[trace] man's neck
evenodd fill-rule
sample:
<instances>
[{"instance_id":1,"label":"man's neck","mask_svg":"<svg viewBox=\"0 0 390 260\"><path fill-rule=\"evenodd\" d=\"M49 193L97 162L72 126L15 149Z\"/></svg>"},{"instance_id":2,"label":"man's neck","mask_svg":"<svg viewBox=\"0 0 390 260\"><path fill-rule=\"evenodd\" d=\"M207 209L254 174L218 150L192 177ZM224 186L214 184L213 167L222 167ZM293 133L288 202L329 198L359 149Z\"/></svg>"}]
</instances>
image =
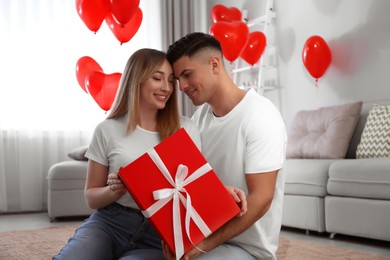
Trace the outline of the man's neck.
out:
<instances>
[{"instance_id":1,"label":"man's neck","mask_svg":"<svg viewBox=\"0 0 390 260\"><path fill-rule=\"evenodd\" d=\"M234 85L231 86L221 90L214 93L214 98L209 103L215 116L217 117L221 117L227 115L244 97L246 93L246 91L238 88Z\"/></svg>"}]
</instances>

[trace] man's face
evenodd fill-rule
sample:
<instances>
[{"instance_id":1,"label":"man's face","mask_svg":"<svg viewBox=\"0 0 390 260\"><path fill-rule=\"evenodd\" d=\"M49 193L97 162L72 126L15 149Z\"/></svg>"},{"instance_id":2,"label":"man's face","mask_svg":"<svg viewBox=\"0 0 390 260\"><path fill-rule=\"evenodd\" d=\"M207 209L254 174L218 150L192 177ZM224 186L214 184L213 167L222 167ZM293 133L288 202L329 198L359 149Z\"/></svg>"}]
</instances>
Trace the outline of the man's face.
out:
<instances>
[{"instance_id":1,"label":"man's face","mask_svg":"<svg viewBox=\"0 0 390 260\"><path fill-rule=\"evenodd\" d=\"M179 83L180 90L186 94L196 106L201 105L206 102L207 102L211 95L212 88L211 73L211 65L207 62L202 62L202 60L198 58L191 58L191 59L187 56L183 56L174 63L173 66L174 74L177 79Z\"/></svg>"}]
</instances>

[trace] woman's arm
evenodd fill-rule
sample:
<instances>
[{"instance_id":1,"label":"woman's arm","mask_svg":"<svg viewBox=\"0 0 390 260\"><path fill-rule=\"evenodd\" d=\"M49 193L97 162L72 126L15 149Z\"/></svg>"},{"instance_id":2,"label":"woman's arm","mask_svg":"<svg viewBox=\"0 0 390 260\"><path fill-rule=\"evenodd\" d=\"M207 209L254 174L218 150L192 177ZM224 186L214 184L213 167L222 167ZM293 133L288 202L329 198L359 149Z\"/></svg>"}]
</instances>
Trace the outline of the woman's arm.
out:
<instances>
[{"instance_id":1,"label":"woman's arm","mask_svg":"<svg viewBox=\"0 0 390 260\"><path fill-rule=\"evenodd\" d=\"M116 173L112 173L108 174L108 167L89 159L88 165L86 183L84 192L86 201L88 206L93 209L97 209L102 208L114 202L126 193L126 190L124 185Z\"/></svg>"}]
</instances>

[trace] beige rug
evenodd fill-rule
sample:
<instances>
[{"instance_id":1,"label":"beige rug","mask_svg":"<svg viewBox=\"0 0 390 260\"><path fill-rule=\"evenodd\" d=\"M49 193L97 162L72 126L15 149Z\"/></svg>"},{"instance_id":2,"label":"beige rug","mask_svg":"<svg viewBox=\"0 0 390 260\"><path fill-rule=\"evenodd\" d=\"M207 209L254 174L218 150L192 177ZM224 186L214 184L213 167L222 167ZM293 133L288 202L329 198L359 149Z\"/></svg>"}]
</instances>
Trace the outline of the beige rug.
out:
<instances>
[{"instance_id":1,"label":"beige rug","mask_svg":"<svg viewBox=\"0 0 390 260\"><path fill-rule=\"evenodd\" d=\"M13 231L0 233L0 260L24 260L36 260L51 259L52 255L56 254L73 234L77 226L52 227L28 231ZM278 252L278 259L283 260L287 260L337 259L368 259L372 260L381 259L390 259L390 257L381 256L344 248L324 245L319 243L303 241L298 239L294 239L285 237L281 237L280 242L280 246Z\"/></svg>"}]
</instances>

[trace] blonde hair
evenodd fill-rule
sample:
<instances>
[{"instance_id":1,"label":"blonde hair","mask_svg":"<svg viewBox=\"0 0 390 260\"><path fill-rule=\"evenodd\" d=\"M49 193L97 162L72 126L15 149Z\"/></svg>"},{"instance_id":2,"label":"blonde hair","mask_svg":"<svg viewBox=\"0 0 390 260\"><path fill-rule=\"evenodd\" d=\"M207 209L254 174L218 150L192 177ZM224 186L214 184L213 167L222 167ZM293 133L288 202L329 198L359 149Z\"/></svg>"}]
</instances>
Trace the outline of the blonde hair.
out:
<instances>
[{"instance_id":1,"label":"blonde hair","mask_svg":"<svg viewBox=\"0 0 390 260\"><path fill-rule=\"evenodd\" d=\"M161 66L163 62L167 60L166 53L153 49L144 48L133 53L126 65L120 81L117 94L111 110L107 118L117 118L126 114L128 117L128 122L127 133L133 132L140 120L139 114L140 112L139 106L140 98L140 88L142 87L142 83L152 76ZM180 123L177 99L177 88L175 86L171 95L164 109L159 109L157 117L157 130L159 134L162 141L180 128Z\"/></svg>"}]
</instances>

